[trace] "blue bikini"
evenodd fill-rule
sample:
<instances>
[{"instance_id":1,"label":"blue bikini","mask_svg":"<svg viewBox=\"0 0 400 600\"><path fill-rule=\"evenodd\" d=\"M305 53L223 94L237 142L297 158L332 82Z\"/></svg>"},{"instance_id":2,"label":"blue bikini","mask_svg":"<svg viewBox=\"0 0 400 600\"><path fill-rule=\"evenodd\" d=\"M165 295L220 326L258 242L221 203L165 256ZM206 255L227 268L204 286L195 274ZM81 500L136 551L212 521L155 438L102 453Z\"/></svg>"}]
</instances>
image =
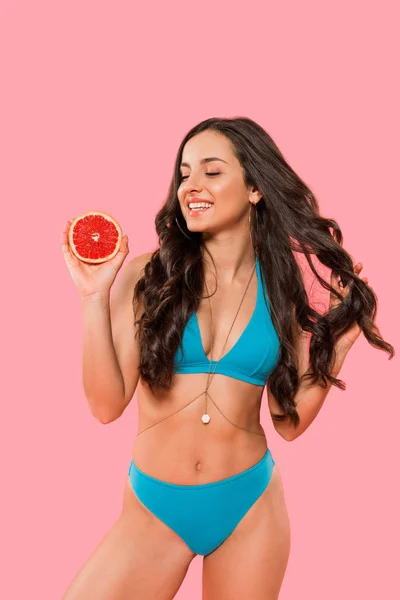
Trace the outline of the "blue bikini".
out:
<instances>
[{"instance_id":1,"label":"blue bikini","mask_svg":"<svg viewBox=\"0 0 400 600\"><path fill-rule=\"evenodd\" d=\"M280 349L280 342L271 320L270 313L270 305L265 284L266 297L264 297L262 283L263 275L258 256L256 256L257 292L256 306L248 324L233 347L220 360L214 373L221 374L257 385L264 386L269 375L276 365ZM183 355L179 348L175 356L176 373L198 373L209 372L210 362L205 355L202 344L200 331L196 312L192 312L189 318L184 331L182 342L184 350ZM214 371L217 361L213 360L210 372Z\"/></svg>"},{"instance_id":2,"label":"blue bikini","mask_svg":"<svg viewBox=\"0 0 400 600\"><path fill-rule=\"evenodd\" d=\"M181 537L193 553L205 556L217 549L233 532L240 521L268 486L275 463L268 448L263 457L251 467L230 477L210 483L195 485L178 485L155 478L145 473L138 468L132 459L129 466L129 478L133 489L139 500L157 517ZM257 297L255 309L247 326L233 347L220 360L214 372L264 387L270 374L279 360L281 347L278 336L271 320L269 299L258 257L256 257L257 289ZM204 352L196 313L191 313L185 328L182 341L183 352L179 348L175 357L175 373L209 373L210 363ZM212 373L217 361L212 361Z\"/></svg>"},{"instance_id":3,"label":"blue bikini","mask_svg":"<svg viewBox=\"0 0 400 600\"><path fill-rule=\"evenodd\" d=\"M268 449L262 459L250 468L235 475L218 481L197 485L179 485L166 482L150 476L139 470L132 461L129 470L129 475L132 486L141 502L156 516L179 535L193 553L205 556L211 553L227 539L247 512L267 487L271 476L274 463L271 453Z\"/></svg>"}]
</instances>

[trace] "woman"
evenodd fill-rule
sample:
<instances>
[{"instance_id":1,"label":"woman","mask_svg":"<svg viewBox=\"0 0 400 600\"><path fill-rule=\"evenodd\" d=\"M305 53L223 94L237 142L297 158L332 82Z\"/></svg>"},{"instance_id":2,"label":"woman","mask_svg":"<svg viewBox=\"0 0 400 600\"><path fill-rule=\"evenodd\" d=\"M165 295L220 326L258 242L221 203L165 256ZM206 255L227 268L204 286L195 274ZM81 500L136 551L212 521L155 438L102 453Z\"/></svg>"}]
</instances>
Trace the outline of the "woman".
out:
<instances>
[{"instance_id":1,"label":"woman","mask_svg":"<svg viewBox=\"0 0 400 600\"><path fill-rule=\"evenodd\" d=\"M63 236L63 252L72 276L81 294L84 318L83 385L91 410L100 421L107 424L121 416L137 389L139 426L125 487L122 514L70 585L63 600L171 599L176 595L194 555L203 555L203 596L204 600L243 598L270 600L278 598L289 556L290 530L280 473L272 457L260 419L261 400L265 384L274 427L285 440L293 440L306 430L318 413L332 384L345 389L338 375L345 357L362 330L370 344L394 356L394 348L382 339L374 323L376 297L347 252L342 248L342 232L334 220L321 217L314 194L291 169L268 134L248 118L224 119L211 118L192 128L180 145L167 201L155 217L160 248L130 260L116 281L110 300L110 289L129 249L125 238L116 258L99 266L81 264L71 255L67 243L68 223ZM330 310L321 315L311 308L293 251L303 253L320 284L331 291ZM312 265L312 253L332 271L330 283L324 281Z\"/></svg>"}]
</instances>

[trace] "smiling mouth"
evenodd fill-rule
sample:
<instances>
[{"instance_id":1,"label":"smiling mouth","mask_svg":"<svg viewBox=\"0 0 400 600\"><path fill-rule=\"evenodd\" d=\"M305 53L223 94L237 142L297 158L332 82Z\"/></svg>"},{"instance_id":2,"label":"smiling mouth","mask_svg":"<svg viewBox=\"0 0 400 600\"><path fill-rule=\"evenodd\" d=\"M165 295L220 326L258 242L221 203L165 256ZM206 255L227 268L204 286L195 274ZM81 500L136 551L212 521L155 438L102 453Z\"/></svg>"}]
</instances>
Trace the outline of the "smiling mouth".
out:
<instances>
[{"instance_id":1,"label":"smiling mouth","mask_svg":"<svg viewBox=\"0 0 400 600\"><path fill-rule=\"evenodd\" d=\"M214 205L210 204L209 206L205 207L197 207L193 208L187 207L187 215L190 217L194 217L199 216L206 212L210 210L210 208Z\"/></svg>"},{"instance_id":2,"label":"smiling mouth","mask_svg":"<svg viewBox=\"0 0 400 600\"><path fill-rule=\"evenodd\" d=\"M187 200L186 206L188 210L204 210L209 208L214 204L210 201L199 199L194 199L194 198L188 201Z\"/></svg>"},{"instance_id":3,"label":"smiling mouth","mask_svg":"<svg viewBox=\"0 0 400 600\"><path fill-rule=\"evenodd\" d=\"M209 209L210 207L211 209L211 205L210 205L206 207L194 207L192 208L188 207L189 211L204 211Z\"/></svg>"}]
</instances>

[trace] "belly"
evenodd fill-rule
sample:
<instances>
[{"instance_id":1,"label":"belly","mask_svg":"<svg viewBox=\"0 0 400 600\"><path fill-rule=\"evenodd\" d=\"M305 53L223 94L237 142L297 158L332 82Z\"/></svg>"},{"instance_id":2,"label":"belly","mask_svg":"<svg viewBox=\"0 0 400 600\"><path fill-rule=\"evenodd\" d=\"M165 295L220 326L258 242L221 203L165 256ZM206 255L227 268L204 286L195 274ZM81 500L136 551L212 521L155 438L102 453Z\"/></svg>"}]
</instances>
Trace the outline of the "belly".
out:
<instances>
[{"instance_id":1,"label":"belly","mask_svg":"<svg viewBox=\"0 0 400 600\"><path fill-rule=\"evenodd\" d=\"M260 460L267 449L267 440L259 419L262 389L256 386L217 374L210 387L210 395L219 408L208 398L207 405L207 414L211 417L208 423L202 422L202 416L205 412L205 395L201 395L193 401L206 387L206 377L202 374L175 375L175 382L169 393L163 397L156 398L145 388L138 385L139 434L136 438L133 451L133 458L138 468L147 474L162 480L179 485L191 485L207 483L229 477L247 469Z\"/></svg>"}]
</instances>

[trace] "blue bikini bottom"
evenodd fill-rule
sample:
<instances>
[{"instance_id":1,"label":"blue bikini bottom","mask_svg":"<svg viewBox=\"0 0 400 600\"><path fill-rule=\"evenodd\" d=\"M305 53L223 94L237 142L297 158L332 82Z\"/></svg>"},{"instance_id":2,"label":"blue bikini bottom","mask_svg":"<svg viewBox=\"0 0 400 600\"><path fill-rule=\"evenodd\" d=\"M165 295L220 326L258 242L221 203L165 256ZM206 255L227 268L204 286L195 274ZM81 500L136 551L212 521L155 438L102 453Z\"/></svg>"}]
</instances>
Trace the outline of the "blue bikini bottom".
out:
<instances>
[{"instance_id":1,"label":"blue bikini bottom","mask_svg":"<svg viewBox=\"0 0 400 600\"><path fill-rule=\"evenodd\" d=\"M233 476L213 482L197 485L178 485L155 478L138 469L132 458L129 468L129 477L133 490L139 499L152 513L180 536L193 553L205 556L220 546L232 533L241 520L267 487L271 478L274 461L268 448L263 457L251 467Z\"/></svg>"}]
</instances>

